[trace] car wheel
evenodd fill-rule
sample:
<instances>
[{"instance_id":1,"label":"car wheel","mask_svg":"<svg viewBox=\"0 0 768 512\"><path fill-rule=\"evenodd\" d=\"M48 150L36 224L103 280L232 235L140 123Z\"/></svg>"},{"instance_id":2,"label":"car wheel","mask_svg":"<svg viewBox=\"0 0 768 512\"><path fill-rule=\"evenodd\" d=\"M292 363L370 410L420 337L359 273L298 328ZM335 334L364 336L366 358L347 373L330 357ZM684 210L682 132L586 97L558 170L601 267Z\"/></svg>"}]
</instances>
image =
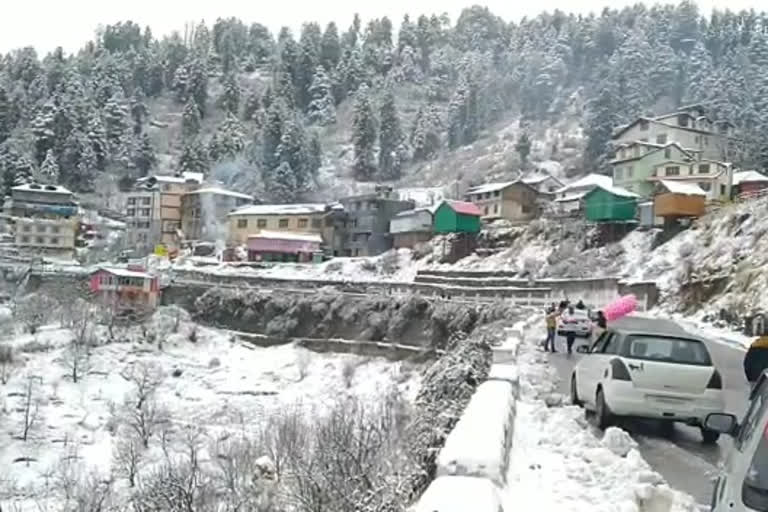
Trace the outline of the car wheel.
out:
<instances>
[{"instance_id":1,"label":"car wheel","mask_svg":"<svg viewBox=\"0 0 768 512\"><path fill-rule=\"evenodd\" d=\"M661 421L661 432L664 437L670 438L674 436L675 432L675 426L674 422L670 421Z\"/></svg>"},{"instance_id":2,"label":"car wheel","mask_svg":"<svg viewBox=\"0 0 768 512\"><path fill-rule=\"evenodd\" d=\"M583 405L579 399L578 394L576 383L576 376L574 373L571 378L570 395L572 405L579 406Z\"/></svg>"},{"instance_id":3,"label":"car wheel","mask_svg":"<svg viewBox=\"0 0 768 512\"><path fill-rule=\"evenodd\" d=\"M702 440L704 444L715 444L718 440L720 436L718 432L706 429L702 427L701 432Z\"/></svg>"},{"instance_id":4,"label":"car wheel","mask_svg":"<svg viewBox=\"0 0 768 512\"><path fill-rule=\"evenodd\" d=\"M595 402L595 415L598 428L604 430L613 424L613 417L605 401L604 394L602 389L598 389Z\"/></svg>"}]
</instances>

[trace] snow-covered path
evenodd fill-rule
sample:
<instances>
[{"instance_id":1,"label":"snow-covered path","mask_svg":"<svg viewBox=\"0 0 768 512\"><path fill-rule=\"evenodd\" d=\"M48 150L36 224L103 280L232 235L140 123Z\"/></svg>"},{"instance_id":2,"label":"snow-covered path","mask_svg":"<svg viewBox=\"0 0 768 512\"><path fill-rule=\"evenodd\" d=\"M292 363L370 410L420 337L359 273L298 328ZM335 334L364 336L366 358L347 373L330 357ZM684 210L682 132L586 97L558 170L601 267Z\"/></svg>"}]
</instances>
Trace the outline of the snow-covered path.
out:
<instances>
[{"instance_id":1,"label":"snow-covered path","mask_svg":"<svg viewBox=\"0 0 768 512\"><path fill-rule=\"evenodd\" d=\"M521 346L518 362L521 395L518 401L513 445L504 496L506 510L526 510L530 509L595 512L676 512L696 510L695 502L690 496L671 489L641 456L630 436L620 429L612 428L600 439L591 425L586 422L582 408L560 404L562 397L554 393L556 377L542 355L529 343Z\"/></svg>"}]
</instances>

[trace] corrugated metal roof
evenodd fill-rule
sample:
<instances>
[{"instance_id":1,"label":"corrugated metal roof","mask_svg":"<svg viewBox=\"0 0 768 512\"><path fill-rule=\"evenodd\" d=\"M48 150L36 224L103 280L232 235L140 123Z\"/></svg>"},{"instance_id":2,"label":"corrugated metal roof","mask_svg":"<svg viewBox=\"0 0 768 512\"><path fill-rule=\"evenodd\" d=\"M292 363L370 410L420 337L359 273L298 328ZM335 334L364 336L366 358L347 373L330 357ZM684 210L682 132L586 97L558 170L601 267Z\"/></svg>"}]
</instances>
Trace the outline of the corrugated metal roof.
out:
<instances>
[{"instance_id":1,"label":"corrugated metal roof","mask_svg":"<svg viewBox=\"0 0 768 512\"><path fill-rule=\"evenodd\" d=\"M661 179L660 182L668 191L675 194L705 196L708 194L696 184L677 181L665 180Z\"/></svg>"},{"instance_id":2,"label":"corrugated metal roof","mask_svg":"<svg viewBox=\"0 0 768 512\"><path fill-rule=\"evenodd\" d=\"M587 188L591 187L600 186L604 188L613 186L613 181L611 177L598 174L589 174L565 186L556 192L558 193L562 193L583 188Z\"/></svg>"},{"instance_id":3,"label":"corrugated metal roof","mask_svg":"<svg viewBox=\"0 0 768 512\"><path fill-rule=\"evenodd\" d=\"M256 205L248 206L235 210L227 215L236 215L295 215L321 213L326 210L326 204L268 204L266 205Z\"/></svg>"},{"instance_id":4,"label":"corrugated metal roof","mask_svg":"<svg viewBox=\"0 0 768 512\"><path fill-rule=\"evenodd\" d=\"M457 201L446 200L445 202L457 213L468 215L477 216L481 216L482 213L478 206L471 202Z\"/></svg>"},{"instance_id":5,"label":"corrugated metal roof","mask_svg":"<svg viewBox=\"0 0 768 512\"><path fill-rule=\"evenodd\" d=\"M733 180L733 185L738 185L742 183L749 182L768 182L768 176L754 170L743 171L734 173Z\"/></svg>"},{"instance_id":6,"label":"corrugated metal roof","mask_svg":"<svg viewBox=\"0 0 768 512\"><path fill-rule=\"evenodd\" d=\"M509 182L503 182L491 183L480 185L470 188L467 192L467 194L472 195L493 192L502 190L516 182L511 181Z\"/></svg>"},{"instance_id":7,"label":"corrugated metal roof","mask_svg":"<svg viewBox=\"0 0 768 512\"><path fill-rule=\"evenodd\" d=\"M188 194L213 194L225 196L235 197L244 199L253 200L253 196L236 192L219 187L205 187L186 193Z\"/></svg>"},{"instance_id":8,"label":"corrugated metal roof","mask_svg":"<svg viewBox=\"0 0 768 512\"><path fill-rule=\"evenodd\" d=\"M151 279L153 276L149 273L130 270L124 268L106 267L100 267L94 272L104 271L111 274L121 277L132 277L146 279Z\"/></svg>"},{"instance_id":9,"label":"corrugated metal roof","mask_svg":"<svg viewBox=\"0 0 768 512\"><path fill-rule=\"evenodd\" d=\"M641 196L623 188L611 185L612 186L608 186L598 185L594 188L599 188L604 190L614 195L625 197L637 198Z\"/></svg>"}]
</instances>

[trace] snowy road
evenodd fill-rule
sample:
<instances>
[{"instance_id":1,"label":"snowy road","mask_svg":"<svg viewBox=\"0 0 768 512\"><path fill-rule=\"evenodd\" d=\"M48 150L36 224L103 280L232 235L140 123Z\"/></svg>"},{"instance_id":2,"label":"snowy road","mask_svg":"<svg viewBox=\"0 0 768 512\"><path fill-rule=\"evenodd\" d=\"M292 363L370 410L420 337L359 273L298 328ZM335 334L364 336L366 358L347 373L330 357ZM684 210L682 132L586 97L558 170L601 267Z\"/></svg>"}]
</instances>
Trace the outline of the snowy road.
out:
<instances>
[{"instance_id":1,"label":"snowy road","mask_svg":"<svg viewBox=\"0 0 768 512\"><path fill-rule=\"evenodd\" d=\"M658 425L651 422L631 421L621 426L629 431L638 443L643 456L654 469L663 475L670 485L692 495L699 503L709 505L713 484L712 480L716 475L716 466L721 457L730 447L730 439L723 437L716 446L707 446L702 444L698 429L677 424L673 436L665 437L661 432ZM718 369L723 377L727 411L741 416L746 408L748 388L743 372L742 365L744 349L724 340L710 338L707 345ZM569 359L564 353L549 354L549 361L557 370L559 378L558 389L567 396L572 368L582 355L575 354ZM565 340L560 340L558 350L564 350Z\"/></svg>"}]
</instances>

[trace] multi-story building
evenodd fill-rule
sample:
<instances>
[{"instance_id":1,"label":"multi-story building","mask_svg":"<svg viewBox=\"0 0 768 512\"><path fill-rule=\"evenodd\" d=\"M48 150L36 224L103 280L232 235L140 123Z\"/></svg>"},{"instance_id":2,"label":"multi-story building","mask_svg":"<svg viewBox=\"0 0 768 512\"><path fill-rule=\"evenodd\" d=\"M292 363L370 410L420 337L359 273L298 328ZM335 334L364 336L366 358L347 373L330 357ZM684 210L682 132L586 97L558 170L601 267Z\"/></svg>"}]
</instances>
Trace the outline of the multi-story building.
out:
<instances>
[{"instance_id":1,"label":"multi-story building","mask_svg":"<svg viewBox=\"0 0 768 512\"><path fill-rule=\"evenodd\" d=\"M486 184L474 187L468 190L466 195L468 200L478 206L482 214L483 220L505 219L512 221L525 221L530 220L537 216L538 211L537 202L538 194L537 190L523 181L517 181Z\"/></svg>"},{"instance_id":2,"label":"multi-story building","mask_svg":"<svg viewBox=\"0 0 768 512\"><path fill-rule=\"evenodd\" d=\"M346 222L346 235L343 243L342 252L343 256L373 256L385 252L393 247L393 238L389 229L391 220L399 213L414 208L415 202L408 200L400 200L391 187L377 186L374 193L342 198L340 202L344 208L347 217Z\"/></svg>"},{"instance_id":3,"label":"multi-story building","mask_svg":"<svg viewBox=\"0 0 768 512\"><path fill-rule=\"evenodd\" d=\"M652 175L648 180L651 184L655 184L661 181L691 184L698 186L705 193L706 202L724 202L730 200L734 177L733 166L729 163L712 160L703 159L694 161L668 161L655 166Z\"/></svg>"},{"instance_id":4,"label":"multi-story building","mask_svg":"<svg viewBox=\"0 0 768 512\"><path fill-rule=\"evenodd\" d=\"M73 193L64 187L31 183L11 188L11 201L7 206L15 225L14 237L16 246L21 250L26 251L70 257L74 255L76 235L79 223L78 212L79 208Z\"/></svg>"},{"instance_id":5,"label":"multi-story building","mask_svg":"<svg viewBox=\"0 0 768 512\"><path fill-rule=\"evenodd\" d=\"M235 245L245 244L250 236L258 234L263 230L275 232L288 232L310 234L318 234L322 236L324 243L329 244L331 240L327 239L326 223L330 223L330 215L333 209L324 204L283 204L279 205L260 205L246 206L233 211L228 214L228 243Z\"/></svg>"},{"instance_id":6,"label":"multi-story building","mask_svg":"<svg viewBox=\"0 0 768 512\"><path fill-rule=\"evenodd\" d=\"M159 244L164 245L169 248L178 248L180 241L182 215L181 204L181 199L183 195L199 187L202 181L202 176L197 173L186 173L181 176L172 176L160 175L147 177L137 180L135 187L127 196L126 219L128 227L127 236L127 241L130 246L142 251L147 251Z\"/></svg>"},{"instance_id":7,"label":"multi-story building","mask_svg":"<svg viewBox=\"0 0 768 512\"><path fill-rule=\"evenodd\" d=\"M655 117L641 117L616 131L613 136L613 144L616 157L612 160L614 184L646 197L653 194L655 187L652 182L659 168L694 166L696 162L702 162L705 169L730 167L729 161L736 141L733 131L733 125L727 121L714 121L707 117L705 109L700 104L680 108L675 112ZM709 195L720 197L720 183L717 183L717 192ZM727 193L730 193L731 183L726 184Z\"/></svg>"},{"instance_id":8,"label":"multi-story building","mask_svg":"<svg viewBox=\"0 0 768 512\"><path fill-rule=\"evenodd\" d=\"M216 187L210 187L206 186L186 193L181 198L182 221L181 228L186 240L202 240L207 241L226 240L228 234L227 215L234 210L254 202L254 198L252 196Z\"/></svg>"}]
</instances>

